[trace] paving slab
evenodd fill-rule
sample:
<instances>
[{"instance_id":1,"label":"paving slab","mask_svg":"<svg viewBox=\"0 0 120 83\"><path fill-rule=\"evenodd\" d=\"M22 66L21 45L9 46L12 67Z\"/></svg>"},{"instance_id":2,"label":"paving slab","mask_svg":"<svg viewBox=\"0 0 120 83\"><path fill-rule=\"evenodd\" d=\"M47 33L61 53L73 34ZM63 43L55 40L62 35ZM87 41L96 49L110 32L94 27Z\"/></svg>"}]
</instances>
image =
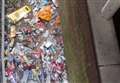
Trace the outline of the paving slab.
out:
<instances>
[{"instance_id":1,"label":"paving slab","mask_svg":"<svg viewBox=\"0 0 120 83\"><path fill-rule=\"evenodd\" d=\"M120 75L120 66L109 66L107 67L101 67L100 70L101 74L100 72L101 75L102 81L102 83L120 83L120 77L119 79Z\"/></svg>"}]
</instances>

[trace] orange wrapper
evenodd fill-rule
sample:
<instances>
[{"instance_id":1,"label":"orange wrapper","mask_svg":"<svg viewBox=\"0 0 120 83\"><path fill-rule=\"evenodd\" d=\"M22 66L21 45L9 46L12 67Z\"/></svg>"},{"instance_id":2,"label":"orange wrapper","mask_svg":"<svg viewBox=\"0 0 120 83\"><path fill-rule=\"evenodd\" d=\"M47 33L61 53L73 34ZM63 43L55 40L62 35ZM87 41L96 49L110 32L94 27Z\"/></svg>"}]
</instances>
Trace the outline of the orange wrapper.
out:
<instances>
[{"instance_id":1,"label":"orange wrapper","mask_svg":"<svg viewBox=\"0 0 120 83\"><path fill-rule=\"evenodd\" d=\"M37 17L42 19L43 20L50 21L52 16L51 6L49 5L50 6L46 6L41 9L37 14Z\"/></svg>"}]
</instances>

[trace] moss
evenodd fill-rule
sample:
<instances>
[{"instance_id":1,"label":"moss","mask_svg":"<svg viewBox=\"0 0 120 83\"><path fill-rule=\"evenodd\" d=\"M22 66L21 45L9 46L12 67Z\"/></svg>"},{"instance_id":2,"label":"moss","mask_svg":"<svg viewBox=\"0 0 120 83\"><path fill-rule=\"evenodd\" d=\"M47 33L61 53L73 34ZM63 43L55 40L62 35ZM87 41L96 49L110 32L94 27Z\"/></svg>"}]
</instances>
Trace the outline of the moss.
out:
<instances>
[{"instance_id":1,"label":"moss","mask_svg":"<svg viewBox=\"0 0 120 83\"><path fill-rule=\"evenodd\" d=\"M63 1L60 7L61 11L63 11L62 14L62 23L63 29L64 39L65 51L64 49L65 53L65 56L67 60L66 62L67 66L68 74L68 79L70 83L89 83L88 80L88 79L86 71L87 67L85 60L86 57L84 47L85 46L84 43L85 45L84 40L84 35L83 35L81 31L80 33L82 34L77 34L79 33L75 31L75 32L69 28L70 25L69 24L70 20L68 23L68 20L67 20L69 16L65 16L70 14L66 11L69 11L65 5L65 1ZM75 27L78 28L80 27Z\"/></svg>"}]
</instances>

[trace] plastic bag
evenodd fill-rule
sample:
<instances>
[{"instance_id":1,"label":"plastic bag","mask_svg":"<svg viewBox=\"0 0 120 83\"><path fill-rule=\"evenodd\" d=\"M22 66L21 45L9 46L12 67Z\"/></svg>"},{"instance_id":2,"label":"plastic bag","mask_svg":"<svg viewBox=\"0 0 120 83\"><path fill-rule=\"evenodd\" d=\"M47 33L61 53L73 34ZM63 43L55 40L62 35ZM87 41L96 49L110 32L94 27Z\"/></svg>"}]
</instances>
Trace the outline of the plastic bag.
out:
<instances>
[{"instance_id":1,"label":"plastic bag","mask_svg":"<svg viewBox=\"0 0 120 83\"><path fill-rule=\"evenodd\" d=\"M51 6L49 5L44 7L37 13L37 17L43 19L41 20L50 21L52 17L52 15Z\"/></svg>"}]
</instances>

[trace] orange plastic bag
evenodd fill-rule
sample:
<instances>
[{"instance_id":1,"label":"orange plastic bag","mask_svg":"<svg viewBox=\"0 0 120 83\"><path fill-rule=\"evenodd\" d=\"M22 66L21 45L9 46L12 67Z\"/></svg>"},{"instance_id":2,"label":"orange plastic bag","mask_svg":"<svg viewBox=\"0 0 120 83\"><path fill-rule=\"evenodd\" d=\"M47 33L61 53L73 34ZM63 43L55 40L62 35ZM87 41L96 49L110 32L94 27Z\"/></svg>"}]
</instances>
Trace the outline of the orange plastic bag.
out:
<instances>
[{"instance_id":1,"label":"orange plastic bag","mask_svg":"<svg viewBox=\"0 0 120 83\"><path fill-rule=\"evenodd\" d=\"M50 21L52 16L51 6L49 5L44 7L37 13L37 17L42 19L43 20Z\"/></svg>"}]
</instances>

